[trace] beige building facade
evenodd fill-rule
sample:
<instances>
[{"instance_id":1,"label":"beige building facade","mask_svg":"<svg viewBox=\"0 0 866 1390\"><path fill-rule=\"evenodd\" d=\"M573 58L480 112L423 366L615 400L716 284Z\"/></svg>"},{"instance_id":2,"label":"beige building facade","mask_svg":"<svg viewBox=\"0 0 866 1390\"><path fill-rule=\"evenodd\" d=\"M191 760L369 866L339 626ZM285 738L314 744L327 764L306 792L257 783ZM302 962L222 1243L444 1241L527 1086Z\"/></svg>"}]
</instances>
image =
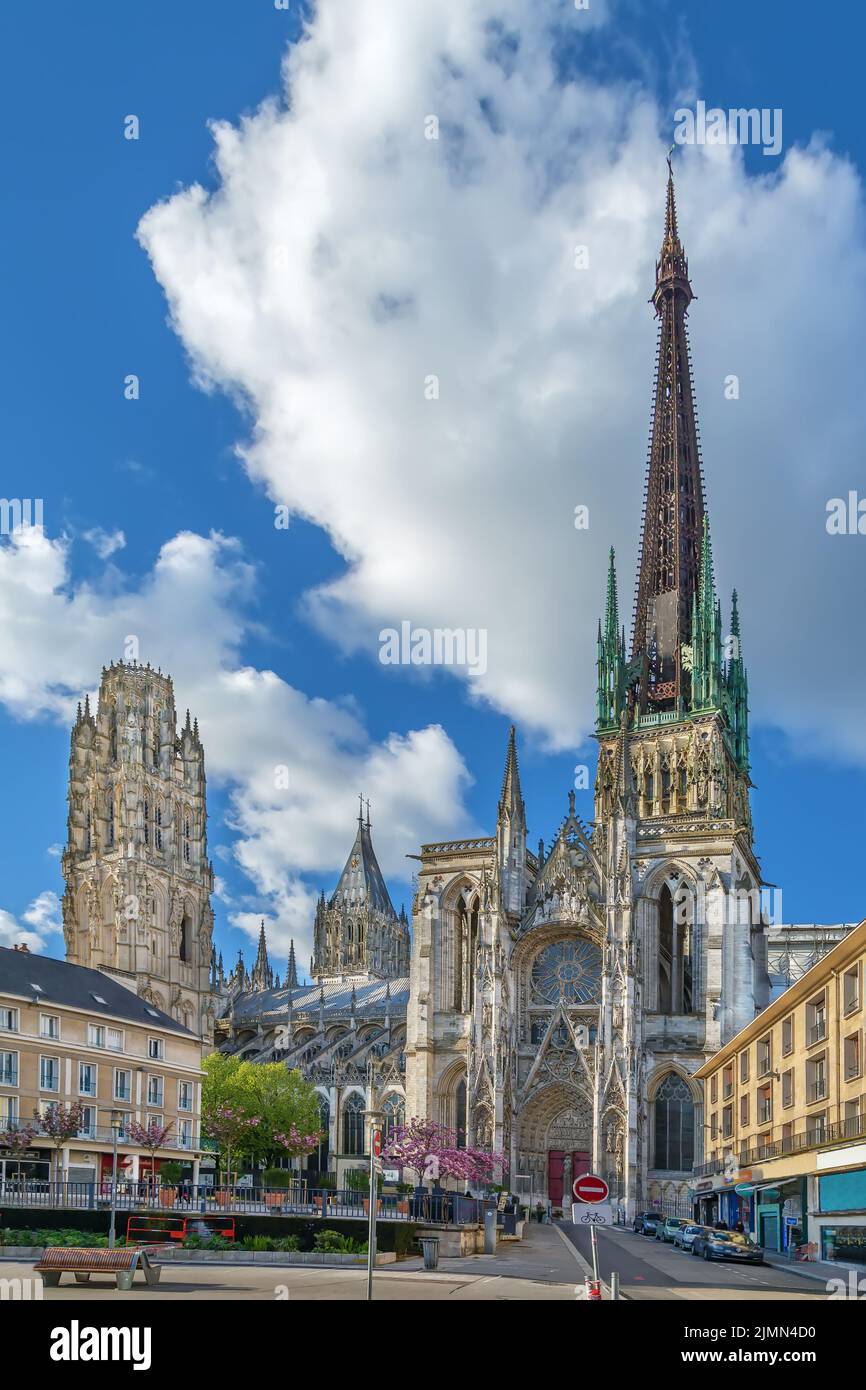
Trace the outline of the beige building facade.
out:
<instances>
[{"instance_id":1,"label":"beige building facade","mask_svg":"<svg viewBox=\"0 0 866 1390\"><path fill-rule=\"evenodd\" d=\"M866 1079L864 1075L866 948L865 920L727 1043L695 1075L704 1087L706 1127L705 1160L695 1171L695 1195L703 1219L743 1223L765 1247L779 1250L805 1242L816 1257L866 1266Z\"/></svg>"},{"instance_id":2,"label":"beige building facade","mask_svg":"<svg viewBox=\"0 0 866 1390\"><path fill-rule=\"evenodd\" d=\"M116 1137L119 1179L142 1180L168 1160L183 1161L192 1180L199 1180L202 1040L128 989L99 972L30 953L26 948L0 948L0 1192L25 1180L40 1183L60 1178L72 1183L99 1185L111 1179ZM35 1122L53 1105L66 1109L77 1104L83 1108L80 1131L58 1149L46 1135L37 1133L20 1156L9 1145L9 1133ZM153 1155L132 1141L126 1130L132 1121L147 1127L149 1121L170 1131Z\"/></svg>"}]
</instances>

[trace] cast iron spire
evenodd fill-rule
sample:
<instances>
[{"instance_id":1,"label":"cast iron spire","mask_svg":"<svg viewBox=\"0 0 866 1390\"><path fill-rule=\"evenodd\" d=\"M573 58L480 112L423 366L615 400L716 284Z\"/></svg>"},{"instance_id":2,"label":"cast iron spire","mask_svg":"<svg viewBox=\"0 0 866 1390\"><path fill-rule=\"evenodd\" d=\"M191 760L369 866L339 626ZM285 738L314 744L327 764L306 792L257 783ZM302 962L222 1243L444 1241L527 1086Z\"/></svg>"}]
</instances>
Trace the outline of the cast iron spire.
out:
<instances>
[{"instance_id":1,"label":"cast iron spire","mask_svg":"<svg viewBox=\"0 0 866 1390\"><path fill-rule=\"evenodd\" d=\"M683 669L681 648L690 643L693 600L698 587L704 500L687 328L687 311L694 296L689 281L687 260L679 237L672 170L669 160L664 238L656 268L656 285L652 300L659 322L657 364L631 660L641 659L639 702L641 711L683 708L690 696L688 672Z\"/></svg>"}]
</instances>

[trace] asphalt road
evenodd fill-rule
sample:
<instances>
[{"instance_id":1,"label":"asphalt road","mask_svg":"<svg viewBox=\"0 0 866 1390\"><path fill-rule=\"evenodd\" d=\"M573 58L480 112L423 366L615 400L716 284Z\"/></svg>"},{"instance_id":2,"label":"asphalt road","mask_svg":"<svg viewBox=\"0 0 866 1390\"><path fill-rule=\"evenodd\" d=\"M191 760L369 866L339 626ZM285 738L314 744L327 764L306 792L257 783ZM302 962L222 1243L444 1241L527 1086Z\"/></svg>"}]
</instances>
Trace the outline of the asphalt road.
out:
<instances>
[{"instance_id":1,"label":"asphalt road","mask_svg":"<svg viewBox=\"0 0 866 1390\"><path fill-rule=\"evenodd\" d=\"M626 1297L637 1300L811 1300L817 1298L825 1302L827 1295L824 1284L773 1266L744 1266L722 1261L709 1263L652 1238L634 1234L629 1229L617 1228L612 1231L598 1231L599 1268L602 1279L608 1283L611 1271L619 1272L621 1288ZM591 1237L589 1231L563 1222L559 1228L591 1264Z\"/></svg>"}]
</instances>

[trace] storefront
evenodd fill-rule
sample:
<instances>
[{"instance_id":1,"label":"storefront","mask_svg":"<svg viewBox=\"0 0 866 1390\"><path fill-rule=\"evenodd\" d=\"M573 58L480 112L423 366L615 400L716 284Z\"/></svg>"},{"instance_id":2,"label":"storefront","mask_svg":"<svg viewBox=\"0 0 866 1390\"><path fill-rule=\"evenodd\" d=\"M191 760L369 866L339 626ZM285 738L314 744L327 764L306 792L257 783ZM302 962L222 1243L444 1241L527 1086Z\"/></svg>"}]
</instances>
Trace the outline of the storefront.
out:
<instances>
[{"instance_id":1,"label":"storefront","mask_svg":"<svg viewBox=\"0 0 866 1390\"><path fill-rule=\"evenodd\" d=\"M0 1192L26 1182L49 1182L51 1170L51 1150L33 1148L25 1151L18 1155L14 1155L8 1150L0 1149Z\"/></svg>"},{"instance_id":2,"label":"storefront","mask_svg":"<svg viewBox=\"0 0 866 1390\"><path fill-rule=\"evenodd\" d=\"M822 1175L817 1178L817 1208L813 1220L814 1236L819 1246L821 1259L848 1265L866 1266L866 1168Z\"/></svg>"}]
</instances>

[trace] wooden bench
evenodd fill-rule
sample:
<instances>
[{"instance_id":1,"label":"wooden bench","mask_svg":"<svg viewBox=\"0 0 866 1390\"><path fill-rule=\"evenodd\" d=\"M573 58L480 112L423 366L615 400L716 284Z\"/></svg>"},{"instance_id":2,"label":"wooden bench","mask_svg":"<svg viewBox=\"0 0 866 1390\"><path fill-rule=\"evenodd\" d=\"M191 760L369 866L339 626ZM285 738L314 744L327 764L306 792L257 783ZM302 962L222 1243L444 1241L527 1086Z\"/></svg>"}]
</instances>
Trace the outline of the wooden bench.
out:
<instances>
[{"instance_id":1,"label":"wooden bench","mask_svg":"<svg viewBox=\"0 0 866 1390\"><path fill-rule=\"evenodd\" d=\"M34 1266L34 1271L41 1274L44 1284L49 1287L58 1287L62 1272L73 1273L77 1283L88 1283L91 1274L115 1274L117 1289L128 1291L132 1287L135 1271L144 1273L148 1286L158 1284L161 1271L151 1261L146 1251L142 1249L123 1248L119 1249L53 1246L44 1248L40 1261Z\"/></svg>"}]
</instances>

